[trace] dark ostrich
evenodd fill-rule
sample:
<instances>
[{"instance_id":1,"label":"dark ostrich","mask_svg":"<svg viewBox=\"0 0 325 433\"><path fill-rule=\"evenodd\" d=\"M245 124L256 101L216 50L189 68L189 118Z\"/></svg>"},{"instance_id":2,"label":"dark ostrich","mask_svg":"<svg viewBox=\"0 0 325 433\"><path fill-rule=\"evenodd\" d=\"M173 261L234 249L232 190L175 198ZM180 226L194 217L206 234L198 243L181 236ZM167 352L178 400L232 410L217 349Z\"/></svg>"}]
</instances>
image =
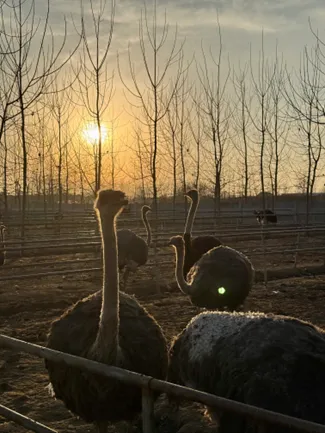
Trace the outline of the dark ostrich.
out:
<instances>
[{"instance_id":1,"label":"dark ostrich","mask_svg":"<svg viewBox=\"0 0 325 433\"><path fill-rule=\"evenodd\" d=\"M254 210L254 215L255 215L257 220L260 225L274 224L275 226L277 223L277 216L274 212L269 209L265 209L265 212L263 212L263 210L258 211Z\"/></svg>"},{"instance_id":2,"label":"dark ostrich","mask_svg":"<svg viewBox=\"0 0 325 433\"><path fill-rule=\"evenodd\" d=\"M47 346L53 349L80 356L103 363L124 368L161 379L165 379L167 373L168 359L166 340L160 327L153 317L132 297L118 290L119 281L116 233L116 218L127 203L123 192L111 190L103 190L98 193L95 205L102 237L103 257L103 289L81 300L71 307L58 319L52 323ZM95 423L99 432L106 433L108 423L123 420L132 420L141 410L141 389L61 364L46 361L46 367L48 371L52 390L56 398L62 400L67 408L86 422Z\"/></svg>"},{"instance_id":3,"label":"dark ostrich","mask_svg":"<svg viewBox=\"0 0 325 433\"><path fill-rule=\"evenodd\" d=\"M147 239L145 240L130 230L128 229L121 229L117 231L118 249L119 254L118 257L118 266L120 271L124 270L123 281L123 288L125 289L130 272L136 272L137 268L146 264L148 257L148 253L151 242L151 229L147 217L147 213L152 210L148 205L144 205L141 210L142 219L147 233Z\"/></svg>"},{"instance_id":4,"label":"dark ostrich","mask_svg":"<svg viewBox=\"0 0 325 433\"><path fill-rule=\"evenodd\" d=\"M179 236L171 237L169 244L175 248L176 256L176 279L178 286L182 292L190 297L192 303L199 307L204 307L210 309L225 309L234 310L241 306L247 297L254 282L255 271L249 259L243 254L227 246L220 246L212 249L203 255L199 261L194 264L187 276L187 282L185 279L183 273L184 253L185 249L183 237Z\"/></svg>"},{"instance_id":5,"label":"dark ostrich","mask_svg":"<svg viewBox=\"0 0 325 433\"><path fill-rule=\"evenodd\" d=\"M215 237L211 235L205 235L192 238L192 230L195 217L199 202L199 194L196 189L192 189L185 194L191 201L190 207L188 213L183 237L185 242L185 253L184 266L183 273L185 278L191 268L205 253L213 248L218 246L222 244L220 240Z\"/></svg>"},{"instance_id":6,"label":"dark ostrich","mask_svg":"<svg viewBox=\"0 0 325 433\"><path fill-rule=\"evenodd\" d=\"M2 251L0 251L0 266L4 265L5 263L6 257L5 244L6 230L6 226L1 224L0 227L0 233L1 237L0 242L0 248L4 250Z\"/></svg>"},{"instance_id":7,"label":"dark ostrich","mask_svg":"<svg viewBox=\"0 0 325 433\"><path fill-rule=\"evenodd\" d=\"M187 386L233 400L325 425L325 331L311 324L294 318L256 313L204 312L193 318L182 332L176 337L171 347L168 381ZM255 422L247 417L233 413L223 413L214 408L207 408L211 417L218 421L219 426L218 433L253 433L259 431ZM263 433L287 433L294 431L289 428L272 426L265 424Z\"/></svg>"}]
</instances>

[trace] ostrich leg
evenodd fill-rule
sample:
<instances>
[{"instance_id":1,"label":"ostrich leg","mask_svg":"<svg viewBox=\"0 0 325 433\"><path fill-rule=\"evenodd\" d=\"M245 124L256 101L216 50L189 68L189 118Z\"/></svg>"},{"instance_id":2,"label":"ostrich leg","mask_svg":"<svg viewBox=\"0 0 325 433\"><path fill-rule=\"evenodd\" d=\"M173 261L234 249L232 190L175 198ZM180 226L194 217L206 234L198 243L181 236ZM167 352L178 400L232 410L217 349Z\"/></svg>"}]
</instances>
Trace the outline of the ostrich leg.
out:
<instances>
[{"instance_id":1,"label":"ostrich leg","mask_svg":"<svg viewBox=\"0 0 325 433\"><path fill-rule=\"evenodd\" d=\"M127 292L126 291L127 281L129 277L131 270L127 265L126 268L123 274L123 291Z\"/></svg>"}]
</instances>

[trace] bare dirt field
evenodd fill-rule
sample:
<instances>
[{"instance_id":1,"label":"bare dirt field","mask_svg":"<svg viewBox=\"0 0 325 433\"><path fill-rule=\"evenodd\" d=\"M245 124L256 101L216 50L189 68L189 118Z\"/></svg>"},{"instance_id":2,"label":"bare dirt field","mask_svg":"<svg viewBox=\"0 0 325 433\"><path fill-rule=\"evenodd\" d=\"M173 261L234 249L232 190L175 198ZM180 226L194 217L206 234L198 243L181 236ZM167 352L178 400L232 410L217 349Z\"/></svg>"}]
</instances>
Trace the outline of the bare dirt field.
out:
<instances>
[{"instance_id":1,"label":"bare dirt field","mask_svg":"<svg viewBox=\"0 0 325 433\"><path fill-rule=\"evenodd\" d=\"M99 272L24 280L0 282L0 332L4 334L44 346L51 321L59 316L66 308L79 299L99 289L101 285L101 277ZM27 355L4 350L0 350L0 403L18 411L61 432L95 432L94 427L83 423L65 409L62 403L51 398L47 393L48 377L42 360ZM312 276L270 281L266 287L260 283L256 284L245 305L245 309L289 315L313 322L313 323L325 328L325 275ZM170 284L163 289L161 294L156 294L153 281L146 271L139 271L135 287L136 296L156 318L163 328L169 340L178 333L191 318L201 310L189 304L189 300L178 291L173 283L173 273L171 265L164 273L165 281ZM0 417L0 432L9 433L18 433L26 430ZM304 263L315 262L315 252L302 258ZM126 431L123 423L112 427L112 431L119 432ZM277 266L286 266L285 259L281 254L276 261ZM14 270L9 271L1 270L0 275L13 274ZM268 258L269 266L275 266L274 257L271 262ZM65 261L62 256L56 260ZM55 260L53 256L45 260ZM292 263L292 257L287 261Z\"/></svg>"}]
</instances>

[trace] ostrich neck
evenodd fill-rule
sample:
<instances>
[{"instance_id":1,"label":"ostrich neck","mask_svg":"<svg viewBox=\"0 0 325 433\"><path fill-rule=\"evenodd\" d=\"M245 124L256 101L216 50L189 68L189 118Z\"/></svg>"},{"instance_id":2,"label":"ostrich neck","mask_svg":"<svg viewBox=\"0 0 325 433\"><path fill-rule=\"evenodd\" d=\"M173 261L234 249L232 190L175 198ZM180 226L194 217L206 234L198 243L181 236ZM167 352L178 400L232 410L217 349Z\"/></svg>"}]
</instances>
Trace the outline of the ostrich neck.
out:
<instances>
[{"instance_id":1,"label":"ostrich neck","mask_svg":"<svg viewBox=\"0 0 325 433\"><path fill-rule=\"evenodd\" d=\"M198 200L191 200L191 202L185 225L185 229L184 233L187 234L191 235L194 221L196 213L198 206Z\"/></svg>"},{"instance_id":2,"label":"ostrich neck","mask_svg":"<svg viewBox=\"0 0 325 433\"><path fill-rule=\"evenodd\" d=\"M115 219L110 222L101 220L101 228L103 243L103 274L102 303L98 331L94 349L101 357L100 362L113 363L117 360L119 341L118 337L119 331L119 285L118 262L116 235Z\"/></svg>"},{"instance_id":3,"label":"ostrich neck","mask_svg":"<svg viewBox=\"0 0 325 433\"><path fill-rule=\"evenodd\" d=\"M175 273L176 281L180 290L185 294L188 295L192 294L191 285L187 283L185 279L183 274L184 260L185 251L184 246L178 247L176 249L176 266Z\"/></svg>"},{"instance_id":4,"label":"ostrich neck","mask_svg":"<svg viewBox=\"0 0 325 433\"><path fill-rule=\"evenodd\" d=\"M4 248L6 247L5 242L6 240L5 235L5 231L3 228L1 231L1 242L0 244L1 248L5 249ZM6 251L1 252L4 254L5 252Z\"/></svg>"},{"instance_id":5,"label":"ostrich neck","mask_svg":"<svg viewBox=\"0 0 325 433\"><path fill-rule=\"evenodd\" d=\"M146 242L148 246L148 248L151 244L152 235L151 234L151 228L147 218L147 213L143 212L142 214L142 218L146 229L147 234L147 238Z\"/></svg>"}]
</instances>

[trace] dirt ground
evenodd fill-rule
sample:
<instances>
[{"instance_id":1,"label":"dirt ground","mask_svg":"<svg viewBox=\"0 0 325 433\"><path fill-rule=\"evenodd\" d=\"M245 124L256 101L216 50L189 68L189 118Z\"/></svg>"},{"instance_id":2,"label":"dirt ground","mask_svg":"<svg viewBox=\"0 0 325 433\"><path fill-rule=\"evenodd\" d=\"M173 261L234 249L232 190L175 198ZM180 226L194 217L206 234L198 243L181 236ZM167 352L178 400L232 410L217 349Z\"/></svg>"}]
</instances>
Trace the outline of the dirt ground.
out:
<instances>
[{"instance_id":1,"label":"dirt ground","mask_svg":"<svg viewBox=\"0 0 325 433\"><path fill-rule=\"evenodd\" d=\"M0 333L44 346L51 321L59 316L66 308L79 299L99 289L101 284L100 273L85 273L76 275L54 276L47 278L0 282ZM50 397L46 388L49 380L42 360L27 355L4 350L0 350L0 403L51 427L61 432L95 432L94 426L86 425L66 410L61 402ZM278 313L292 316L313 322L313 323L325 328L325 275L270 281L266 287L262 284L256 284L245 305L246 310ZM142 271L137 274L135 288L136 296L155 317L163 328L169 340L179 332L193 316L199 312L173 285L173 272L171 268L163 274L166 285L161 294L155 293L154 283L147 272ZM0 417L0 432L15 433L27 431L22 428ZM125 431L125 426L122 422L111 430L119 433ZM282 263L280 257L277 263ZM305 261L310 261L308 256Z\"/></svg>"}]
</instances>

